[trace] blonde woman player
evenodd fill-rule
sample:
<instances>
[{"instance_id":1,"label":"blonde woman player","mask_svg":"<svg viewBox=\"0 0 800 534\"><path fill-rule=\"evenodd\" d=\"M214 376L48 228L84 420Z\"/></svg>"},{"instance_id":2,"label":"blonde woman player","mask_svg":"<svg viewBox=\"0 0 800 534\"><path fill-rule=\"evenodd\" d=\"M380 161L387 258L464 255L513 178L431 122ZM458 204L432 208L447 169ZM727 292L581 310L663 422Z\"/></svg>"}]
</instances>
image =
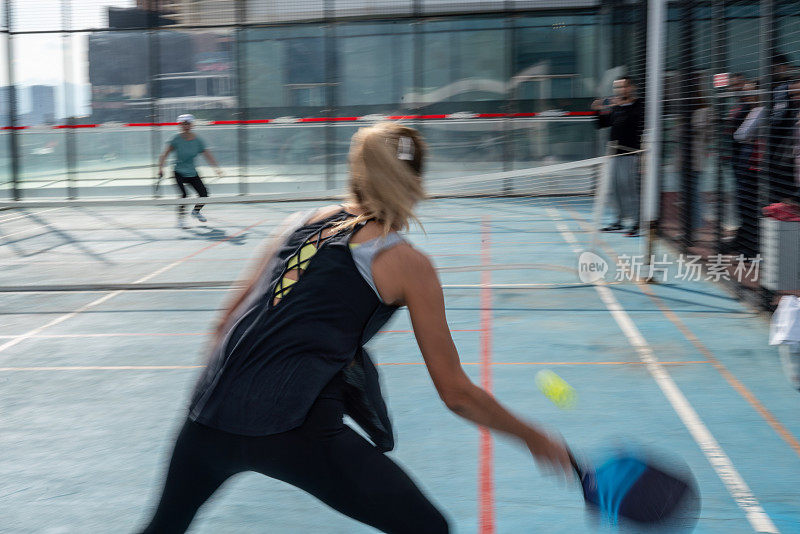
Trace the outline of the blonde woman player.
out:
<instances>
[{"instance_id":1,"label":"blonde woman player","mask_svg":"<svg viewBox=\"0 0 800 534\"><path fill-rule=\"evenodd\" d=\"M394 445L394 434L380 390L377 371L363 346L402 305L408 307L416 338L434 385L447 408L474 423L517 437L539 462L571 474L569 455L563 443L538 428L515 417L482 389L474 385L464 373L446 321L443 292L432 262L399 235L414 217L413 207L424 197L421 179L425 147L417 131L394 123L383 123L357 131L350 150L350 199L345 205L328 207L292 217L272 243L246 288L233 300L220 321L210 359L191 400L188 417L176 441L159 504L145 533L184 533L198 509L226 479L239 472L255 471L298 487L343 514L387 533L448 533L448 521L408 475L386 454ZM370 436L371 443L342 422L346 413Z\"/></svg>"},{"instance_id":2,"label":"blonde woman player","mask_svg":"<svg viewBox=\"0 0 800 534\"><path fill-rule=\"evenodd\" d=\"M200 197L208 197L208 191L197 171L194 161L198 155L203 154L210 165L214 167L217 174L221 177L222 172L213 156L202 139L193 132L195 117L190 114L182 114L178 118L180 133L175 135L169 142L159 159L158 170L159 183L163 176L163 166L170 153L175 152L175 160L174 175L177 186L183 199L187 197L186 185L192 186ZM191 212L192 216L202 222L206 222L207 218L199 211L203 208L203 204L196 204ZM181 204L178 208L178 226L186 229L185 210L185 205Z\"/></svg>"}]
</instances>

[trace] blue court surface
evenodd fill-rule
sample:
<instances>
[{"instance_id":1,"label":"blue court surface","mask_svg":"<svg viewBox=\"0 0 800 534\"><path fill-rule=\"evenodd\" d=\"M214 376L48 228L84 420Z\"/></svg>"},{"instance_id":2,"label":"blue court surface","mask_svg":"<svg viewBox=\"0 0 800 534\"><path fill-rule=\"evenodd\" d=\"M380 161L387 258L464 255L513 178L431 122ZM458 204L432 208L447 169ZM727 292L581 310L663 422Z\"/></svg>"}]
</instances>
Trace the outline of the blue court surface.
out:
<instances>
[{"instance_id":1,"label":"blue court surface","mask_svg":"<svg viewBox=\"0 0 800 534\"><path fill-rule=\"evenodd\" d=\"M800 532L800 397L783 376L776 348L768 346L768 319L735 300L721 286L709 281L672 280L651 286L610 278L607 284L583 284L577 276L578 252L589 246L590 203L581 199L441 199L425 203L420 210L426 233L414 228L409 238L434 258L444 284L450 326L466 370L515 412L561 433L575 450L590 456L606 447L632 441L682 459L694 472L704 501L696 533ZM1 211L0 218L0 531L6 533L121 533L141 528L157 499L171 445L186 414L187 400L203 362L208 332L230 289L226 283L237 279L277 224L290 212L320 205L313 203L208 205L208 224L176 229L172 207L54 208ZM397 447L390 455L409 470L461 533L615 532L587 515L578 487L539 472L525 449L498 435L487 441L477 428L448 412L436 395L423 363L404 310L371 343L397 433ZM200 512L190 531L206 533L272 532L355 533L371 531L284 484L249 472L230 479ZM579 401L571 411L558 409L536 389L535 376L541 369L552 369L576 389ZM640 253L638 239L604 234L599 251L609 259Z\"/></svg>"}]
</instances>

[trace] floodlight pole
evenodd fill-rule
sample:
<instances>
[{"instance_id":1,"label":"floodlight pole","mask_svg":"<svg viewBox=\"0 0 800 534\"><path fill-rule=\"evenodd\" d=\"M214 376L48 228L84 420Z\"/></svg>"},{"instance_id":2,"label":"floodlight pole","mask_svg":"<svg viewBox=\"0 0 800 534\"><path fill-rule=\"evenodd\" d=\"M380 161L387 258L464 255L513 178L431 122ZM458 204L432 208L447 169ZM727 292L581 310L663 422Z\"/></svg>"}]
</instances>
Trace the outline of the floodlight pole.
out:
<instances>
[{"instance_id":1,"label":"floodlight pole","mask_svg":"<svg viewBox=\"0 0 800 534\"><path fill-rule=\"evenodd\" d=\"M648 0L646 65L645 127L644 131L647 150L645 154L645 172L642 190L642 230L646 232L647 240L646 260L648 264L652 256L656 230L655 226L658 214L658 176L660 168L663 124L662 122L663 100L664 55L666 18L666 0Z\"/></svg>"}]
</instances>

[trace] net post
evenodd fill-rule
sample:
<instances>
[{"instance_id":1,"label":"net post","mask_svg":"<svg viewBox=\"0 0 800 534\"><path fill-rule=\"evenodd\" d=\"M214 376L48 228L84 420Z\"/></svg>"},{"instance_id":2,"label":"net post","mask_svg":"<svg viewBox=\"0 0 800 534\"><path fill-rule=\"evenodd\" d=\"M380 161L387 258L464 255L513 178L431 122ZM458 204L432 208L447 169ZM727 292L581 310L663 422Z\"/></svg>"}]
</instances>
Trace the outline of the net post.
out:
<instances>
[{"instance_id":1,"label":"net post","mask_svg":"<svg viewBox=\"0 0 800 534\"><path fill-rule=\"evenodd\" d=\"M641 192L640 228L646 233L645 254L649 274L655 244L658 207L658 175L661 158L662 128L662 111L664 47L666 20L666 0L651 0L648 2L646 66L645 124L644 133L646 150L643 155L644 166L643 181ZM648 275L647 280L652 282L652 277Z\"/></svg>"}]
</instances>

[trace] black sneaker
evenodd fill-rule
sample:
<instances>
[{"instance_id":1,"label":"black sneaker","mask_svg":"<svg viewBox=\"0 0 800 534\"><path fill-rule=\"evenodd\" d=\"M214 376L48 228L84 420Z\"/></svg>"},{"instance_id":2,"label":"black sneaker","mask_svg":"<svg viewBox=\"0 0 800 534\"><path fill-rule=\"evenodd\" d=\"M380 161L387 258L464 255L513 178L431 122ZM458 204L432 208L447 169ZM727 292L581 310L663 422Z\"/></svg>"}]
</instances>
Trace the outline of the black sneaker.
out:
<instances>
[{"instance_id":1,"label":"black sneaker","mask_svg":"<svg viewBox=\"0 0 800 534\"><path fill-rule=\"evenodd\" d=\"M606 232L610 232L622 230L623 228L622 224L620 222L616 222L612 224L605 227L601 229L601 231Z\"/></svg>"},{"instance_id":2,"label":"black sneaker","mask_svg":"<svg viewBox=\"0 0 800 534\"><path fill-rule=\"evenodd\" d=\"M635 225L624 235L627 237L638 237L639 235L639 226Z\"/></svg>"}]
</instances>

